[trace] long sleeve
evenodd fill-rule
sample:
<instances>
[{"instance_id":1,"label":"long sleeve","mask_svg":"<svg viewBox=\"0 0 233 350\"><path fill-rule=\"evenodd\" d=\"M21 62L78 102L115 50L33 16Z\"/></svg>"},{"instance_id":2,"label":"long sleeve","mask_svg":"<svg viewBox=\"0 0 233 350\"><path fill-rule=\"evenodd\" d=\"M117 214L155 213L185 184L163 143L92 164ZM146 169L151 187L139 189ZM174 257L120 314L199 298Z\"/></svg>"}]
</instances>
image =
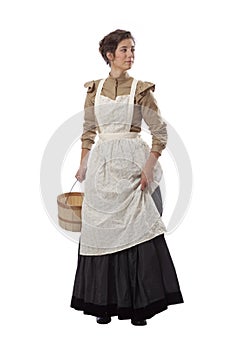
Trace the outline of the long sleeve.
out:
<instances>
[{"instance_id":1,"label":"long sleeve","mask_svg":"<svg viewBox=\"0 0 233 350\"><path fill-rule=\"evenodd\" d=\"M94 82L86 83L85 85L88 89L84 106L85 110L84 117L83 129L83 133L81 137L82 145L82 149L88 149L90 150L95 142L95 138L97 133L97 129L96 120L94 112L93 94L95 86L95 82L93 81Z\"/></svg>"},{"instance_id":2,"label":"long sleeve","mask_svg":"<svg viewBox=\"0 0 233 350\"><path fill-rule=\"evenodd\" d=\"M153 93L155 85L151 83L142 83L139 86L139 98L137 103L141 106L141 111L142 117L147 125L151 133L152 137L152 144L151 151L155 151L161 154L162 150L166 147L167 141L167 125L164 120L163 120L155 98Z\"/></svg>"}]
</instances>

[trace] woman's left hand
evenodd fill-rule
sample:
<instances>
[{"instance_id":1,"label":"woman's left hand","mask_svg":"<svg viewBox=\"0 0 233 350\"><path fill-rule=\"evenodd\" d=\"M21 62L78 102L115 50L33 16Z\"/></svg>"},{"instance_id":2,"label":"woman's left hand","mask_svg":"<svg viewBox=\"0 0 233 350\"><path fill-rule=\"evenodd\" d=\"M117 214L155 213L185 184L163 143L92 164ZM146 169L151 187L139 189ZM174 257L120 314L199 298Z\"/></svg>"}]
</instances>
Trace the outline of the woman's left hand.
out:
<instances>
[{"instance_id":1,"label":"woman's left hand","mask_svg":"<svg viewBox=\"0 0 233 350\"><path fill-rule=\"evenodd\" d=\"M158 152L151 152L149 157L147 160L142 172L141 176L141 180L140 182L142 192L153 180L153 171L158 159L159 155L156 154L154 154Z\"/></svg>"},{"instance_id":2,"label":"woman's left hand","mask_svg":"<svg viewBox=\"0 0 233 350\"><path fill-rule=\"evenodd\" d=\"M141 189L142 191L152 182L153 178L153 169L149 169L145 170L145 169L142 171L140 185L141 183Z\"/></svg>"}]
</instances>

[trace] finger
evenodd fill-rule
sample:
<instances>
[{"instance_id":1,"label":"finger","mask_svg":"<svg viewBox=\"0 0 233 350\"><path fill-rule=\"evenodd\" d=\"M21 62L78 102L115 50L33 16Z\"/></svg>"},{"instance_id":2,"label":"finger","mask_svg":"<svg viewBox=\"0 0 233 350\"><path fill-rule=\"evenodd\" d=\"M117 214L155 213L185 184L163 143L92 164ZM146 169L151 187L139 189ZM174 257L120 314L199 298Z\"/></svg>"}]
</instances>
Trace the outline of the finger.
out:
<instances>
[{"instance_id":1,"label":"finger","mask_svg":"<svg viewBox=\"0 0 233 350\"><path fill-rule=\"evenodd\" d=\"M81 182L81 176L79 175L77 175L75 176L78 181Z\"/></svg>"},{"instance_id":2,"label":"finger","mask_svg":"<svg viewBox=\"0 0 233 350\"><path fill-rule=\"evenodd\" d=\"M145 180L142 180L141 183L141 189L142 191L146 188L147 184Z\"/></svg>"}]
</instances>

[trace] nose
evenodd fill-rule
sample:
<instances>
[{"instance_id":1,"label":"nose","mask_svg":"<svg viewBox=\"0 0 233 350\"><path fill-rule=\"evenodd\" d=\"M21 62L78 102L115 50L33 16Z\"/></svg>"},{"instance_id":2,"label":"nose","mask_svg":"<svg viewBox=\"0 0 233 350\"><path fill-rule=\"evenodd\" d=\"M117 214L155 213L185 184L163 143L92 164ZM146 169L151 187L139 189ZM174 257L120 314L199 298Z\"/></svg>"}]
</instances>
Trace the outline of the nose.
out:
<instances>
[{"instance_id":1,"label":"nose","mask_svg":"<svg viewBox=\"0 0 233 350\"><path fill-rule=\"evenodd\" d=\"M128 58L132 58L134 56L134 52L130 49L128 51Z\"/></svg>"}]
</instances>

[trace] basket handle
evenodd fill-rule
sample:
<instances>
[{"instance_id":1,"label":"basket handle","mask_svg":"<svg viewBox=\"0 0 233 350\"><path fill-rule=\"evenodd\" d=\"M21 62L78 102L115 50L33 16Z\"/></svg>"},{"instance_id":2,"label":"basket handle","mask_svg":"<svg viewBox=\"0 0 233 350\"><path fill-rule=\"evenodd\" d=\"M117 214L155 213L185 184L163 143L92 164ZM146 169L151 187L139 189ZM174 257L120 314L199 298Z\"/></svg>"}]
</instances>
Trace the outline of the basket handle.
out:
<instances>
[{"instance_id":1,"label":"basket handle","mask_svg":"<svg viewBox=\"0 0 233 350\"><path fill-rule=\"evenodd\" d=\"M77 182L79 181L77 179L72 186L67 197L66 198L65 203L66 205L69 197L69 196Z\"/></svg>"}]
</instances>

